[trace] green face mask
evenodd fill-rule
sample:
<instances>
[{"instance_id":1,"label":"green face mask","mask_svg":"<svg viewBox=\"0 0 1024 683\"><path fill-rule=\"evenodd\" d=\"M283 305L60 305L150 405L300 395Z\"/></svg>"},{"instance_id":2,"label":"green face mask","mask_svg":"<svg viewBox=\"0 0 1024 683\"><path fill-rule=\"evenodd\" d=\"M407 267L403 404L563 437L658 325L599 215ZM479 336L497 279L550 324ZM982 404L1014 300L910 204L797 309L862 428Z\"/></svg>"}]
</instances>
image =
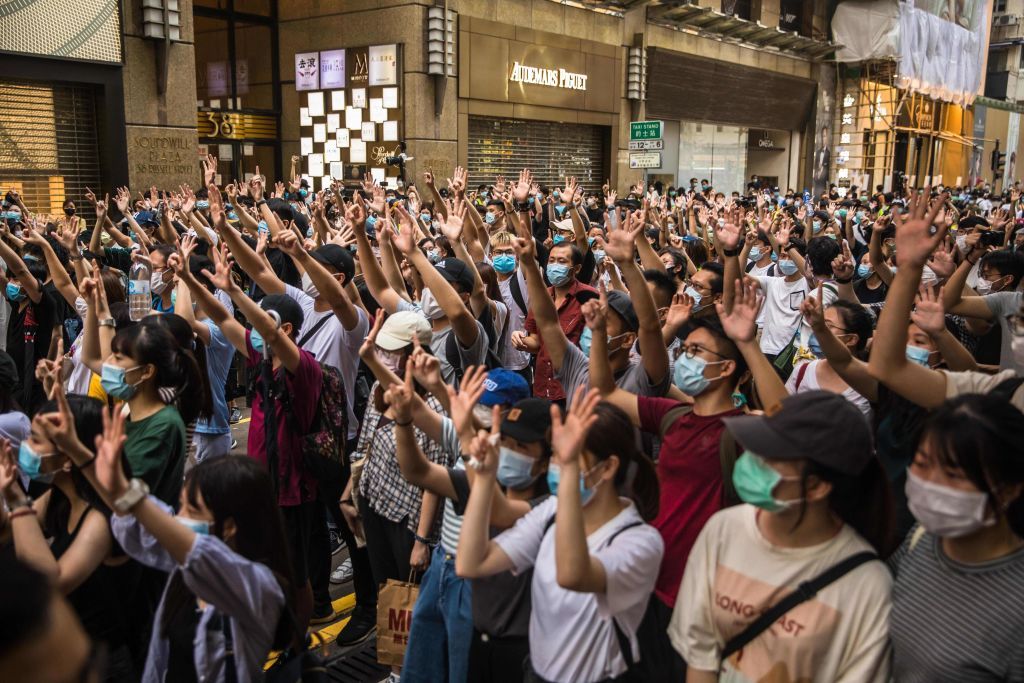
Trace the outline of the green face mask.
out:
<instances>
[{"instance_id":1,"label":"green face mask","mask_svg":"<svg viewBox=\"0 0 1024 683\"><path fill-rule=\"evenodd\" d=\"M747 450L736 461L732 476L733 484L739 497L745 502L770 512L776 512L789 508L803 499L798 499L781 501L774 498L773 493L775 488L781 481L792 480L800 480L797 476L786 477L770 466L759 455Z\"/></svg>"}]
</instances>

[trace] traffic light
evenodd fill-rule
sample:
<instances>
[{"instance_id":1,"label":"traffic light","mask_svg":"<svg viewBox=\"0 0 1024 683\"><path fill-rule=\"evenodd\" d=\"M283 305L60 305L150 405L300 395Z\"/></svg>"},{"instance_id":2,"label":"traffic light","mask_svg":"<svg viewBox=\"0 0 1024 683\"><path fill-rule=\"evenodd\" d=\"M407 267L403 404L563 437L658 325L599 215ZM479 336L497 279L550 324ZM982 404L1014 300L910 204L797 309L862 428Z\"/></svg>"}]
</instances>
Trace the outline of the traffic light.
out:
<instances>
[{"instance_id":1,"label":"traffic light","mask_svg":"<svg viewBox=\"0 0 1024 683\"><path fill-rule=\"evenodd\" d=\"M1001 174L1003 172L1005 164L1006 154L1001 152L997 149L992 152L991 163L991 170L997 174Z\"/></svg>"}]
</instances>

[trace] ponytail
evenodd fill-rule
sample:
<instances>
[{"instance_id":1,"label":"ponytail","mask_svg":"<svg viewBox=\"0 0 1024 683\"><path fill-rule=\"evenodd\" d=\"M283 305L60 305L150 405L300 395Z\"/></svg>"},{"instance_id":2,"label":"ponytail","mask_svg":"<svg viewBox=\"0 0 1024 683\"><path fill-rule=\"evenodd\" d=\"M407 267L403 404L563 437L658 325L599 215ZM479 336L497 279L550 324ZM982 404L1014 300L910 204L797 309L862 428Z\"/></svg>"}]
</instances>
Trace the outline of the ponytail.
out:
<instances>
[{"instance_id":1,"label":"ponytail","mask_svg":"<svg viewBox=\"0 0 1024 683\"><path fill-rule=\"evenodd\" d=\"M654 464L637 448L637 433L628 416L624 411L610 403L603 401L595 407L595 414L598 418L587 434L585 445L598 462L603 461L614 455L619 459L619 465L614 481L617 490L635 503L640 516L649 523L657 517L659 509L659 484Z\"/></svg>"},{"instance_id":2,"label":"ponytail","mask_svg":"<svg viewBox=\"0 0 1024 683\"><path fill-rule=\"evenodd\" d=\"M212 414L212 398L207 375L200 366L196 356L193 352L179 347L176 356L176 364L179 382L176 388L178 397L177 406L184 422L188 424L199 417L209 418ZM205 362L205 352L202 358ZM198 343L197 348L203 345Z\"/></svg>"}]
</instances>

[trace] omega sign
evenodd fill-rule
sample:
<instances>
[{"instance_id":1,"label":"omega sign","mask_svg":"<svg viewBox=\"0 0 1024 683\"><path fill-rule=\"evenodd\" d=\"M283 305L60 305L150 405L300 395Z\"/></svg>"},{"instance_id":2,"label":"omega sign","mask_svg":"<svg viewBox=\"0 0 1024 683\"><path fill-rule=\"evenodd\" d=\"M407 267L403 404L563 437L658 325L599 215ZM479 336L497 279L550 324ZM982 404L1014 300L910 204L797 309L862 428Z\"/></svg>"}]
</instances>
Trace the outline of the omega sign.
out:
<instances>
[{"instance_id":1,"label":"omega sign","mask_svg":"<svg viewBox=\"0 0 1024 683\"><path fill-rule=\"evenodd\" d=\"M570 72L563 69L545 69L523 65L515 61L509 80L514 82L585 91L588 75Z\"/></svg>"}]
</instances>

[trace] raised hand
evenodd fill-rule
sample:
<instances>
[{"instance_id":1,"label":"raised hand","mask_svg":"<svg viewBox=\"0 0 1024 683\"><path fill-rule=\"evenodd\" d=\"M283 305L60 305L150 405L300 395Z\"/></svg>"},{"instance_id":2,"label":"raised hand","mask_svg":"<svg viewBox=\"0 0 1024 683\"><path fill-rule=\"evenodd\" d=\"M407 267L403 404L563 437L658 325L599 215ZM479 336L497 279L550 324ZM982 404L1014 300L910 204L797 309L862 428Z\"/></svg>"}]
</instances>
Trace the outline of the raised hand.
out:
<instances>
[{"instance_id":1,"label":"raised hand","mask_svg":"<svg viewBox=\"0 0 1024 683\"><path fill-rule=\"evenodd\" d=\"M627 216L625 225L622 229L609 231L605 246L606 255L616 262L625 263L633 260L636 239L641 236L644 226L642 211L634 211Z\"/></svg>"},{"instance_id":2,"label":"raised hand","mask_svg":"<svg viewBox=\"0 0 1024 683\"><path fill-rule=\"evenodd\" d=\"M395 247L402 253L408 255L418 248L416 244L415 235L415 230L412 217L400 204L396 203L392 209L393 213L398 215L400 223L400 231L392 236L392 241Z\"/></svg>"},{"instance_id":3,"label":"raised hand","mask_svg":"<svg viewBox=\"0 0 1024 683\"><path fill-rule=\"evenodd\" d=\"M427 169L423 174L424 181L427 187L434 187L435 183L434 175L432 169Z\"/></svg>"},{"instance_id":4,"label":"raised hand","mask_svg":"<svg viewBox=\"0 0 1024 683\"><path fill-rule=\"evenodd\" d=\"M848 242L844 239L842 242L842 251L831 263L833 274L836 280L847 280L853 277L856 266L849 248Z\"/></svg>"},{"instance_id":5,"label":"raised hand","mask_svg":"<svg viewBox=\"0 0 1024 683\"><path fill-rule=\"evenodd\" d=\"M448 394L451 408L451 416L457 433L461 435L473 429L473 411L484 391L484 384L487 377L487 368L481 365L467 368L457 392L450 385L446 385L446 390Z\"/></svg>"},{"instance_id":6,"label":"raised hand","mask_svg":"<svg viewBox=\"0 0 1024 683\"><path fill-rule=\"evenodd\" d=\"M936 218L946 200L945 194L939 196L929 205L926 198L930 195L930 187L926 187L922 196L913 195L910 200L909 213L905 216L896 216L897 224L895 242L901 265L905 264L922 267L945 237L946 229L941 226L935 226Z\"/></svg>"},{"instance_id":7,"label":"raised hand","mask_svg":"<svg viewBox=\"0 0 1024 683\"><path fill-rule=\"evenodd\" d=\"M393 417L396 422L407 423L412 419L412 405L415 394L412 363L407 361L403 381L392 383L385 392L383 397L385 402L391 407Z\"/></svg>"},{"instance_id":8,"label":"raised hand","mask_svg":"<svg viewBox=\"0 0 1024 683\"><path fill-rule=\"evenodd\" d=\"M441 224L441 230L443 234L447 239L453 245L460 241L463 232L464 212L457 216L453 211L449 211L445 222Z\"/></svg>"},{"instance_id":9,"label":"raised hand","mask_svg":"<svg viewBox=\"0 0 1024 683\"><path fill-rule=\"evenodd\" d=\"M932 254L928 264L937 277L944 280L951 277L956 268L956 265L949 247L943 241Z\"/></svg>"},{"instance_id":10,"label":"raised hand","mask_svg":"<svg viewBox=\"0 0 1024 683\"><path fill-rule=\"evenodd\" d=\"M210 273L208 269L202 269L202 274L208 278L217 288L227 292L233 291L236 286L231 275L231 263L230 258L226 244L221 243L220 249L210 249L210 253L214 263L215 269L215 273Z\"/></svg>"},{"instance_id":11,"label":"raised hand","mask_svg":"<svg viewBox=\"0 0 1024 683\"><path fill-rule=\"evenodd\" d=\"M737 208L730 212L724 222L720 221L715 226L715 235L718 242L726 250L734 250L740 242L741 232L742 218Z\"/></svg>"},{"instance_id":12,"label":"raised hand","mask_svg":"<svg viewBox=\"0 0 1024 683\"><path fill-rule=\"evenodd\" d=\"M576 389L571 406L563 419L560 408L556 405L551 405L552 431L552 459L561 465L570 465L579 459L588 431L596 421L595 408L601 400L600 392L580 386Z\"/></svg>"},{"instance_id":13,"label":"raised hand","mask_svg":"<svg viewBox=\"0 0 1024 683\"><path fill-rule=\"evenodd\" d=\"M276 238L276 246L290 256L297 259L301 257L304 250L303 246L299 241L293 231L282 231Z\"/></svg>"},{"instance_id":14,"label":"raised hand","mask_svg":"<svg viewBox=\"0 0 1024 683\"><path fill-rule=\"evenodd\" d=\"M677 292L673 297L665 318L665 325L676 330L688 322L692 314L694 306L694 301L689 295L684 292Z\"/></svg>"},{"instance_id":15,"label":"raised hand","mask_svg":"<svg viewBox=\"0 0 1024 683\"><path fill-rule=\"evenodd\" d=\"M438 387L443 384L441 376L439 358L423 350L419 343L418 339L414 337L414 350L412 356L410 356L408 365L412 367L414 379L422 386L428 388Z\"/></svg>"},{"instance_id":16,"label":"raised hand","mask_svg":"<svg viewBox=\"0 0 1024 683\"><path fill-rule=\"evenodd\" d=\"M0 441L0 492L7 501L23 498L20 486L20 472L17 463L17 458L7 439L3 437Z\"/></svg>"},{"instance_id":17,"label":"raised hand","mask_svg":"<svg viewBox=\"0 0 1024 683\"><path fill-rule=\"evenodd\" d=\"M123 447L127 439L125 428L126 418L123 411L118 407L105 407L103 411L103 433L95 437L96 460L95 465L95 484L99 493L108 501L118 500L128 488L128 481L121 463ZM62 415L67 402L63 399L61 409Z\"/></svg>"},{"instance_id":18,"label":"raised hand","mask_svg":"<svg viewBox=\"0 0 1024 683\"><path fill-rule=\"evenodd\" d=\"M532 174L529 169L523 169L520 173L518 181L511 185L512 195L515 202L521 204L527 201L533 181Z\"/></svg>"},{"instance_id":19,"label":"raised hand","mask_svg":"<svg viewBox=\"0 0 1024 683\"><path fill-rule=\"evenodd\" d=\"M129 209L130 199L130 194L127 187L118 188L114 198L116 207L122 215L126 215Z\"/></svg>"},{"instance_id":20,"label":"raised hand","mask_svg":"<svg viewBox=\"0 0 1024 683\"><path fill-rule=\"evenodd\" d=\"M581 310L586 326L591 329L595 336L599 334L606 334L607 316L607 310L608 306L606 288L602 282L600 289L599 298L598 300L591 299L582 305Z\"/></svg>"},{"instance_id":21,"label":"raised hand","mask_svg":"<svg viewBox=\"0 0 1024 683\"><path fill-rule=\"evenodd\" d=\"M517 237L513 242L513 247L521 265L528 259L536 259L536 247L532 237L527 238L521 237Z\"/></svg>"},{"instance_id":22,"label":"raised hand","mask_svg":"<svg viewBox=\"0 0 1024 683\"><path fill-rule=\"evenodd\" d=\"M469 446L470 464L475 470L478 476L492 476L496 473L500 459L500 413L499 406L494 406L491 431L479 430Z\"/></svg>"},{"instance_id":23,"label":"raised hand","mask_svg":"<svg viewBox=\"0 0 1024 683\"><path fill-rule=\"evenodd\" d=\"M359 353L360 357L365 360L369 358L373 358L376 354L376 340L385 320L386 314L384 308L379 308L376 312L372 326L369 333L360 348Z\"/></svg>"},{"instance_id":24,"label":"raised hand","mask_svg":"<svg viewBox=\"0 0 1024 683\"><path fill-rule=\"evenodd\" d=\"M945 312L942 301L943 288L936 289L929 286L922 286L918 294L915 308L911 315L912 322L934 338L946 330L945 319Z\"/></svg>"},{"instance_id":25,"label":"raised hand","mask_svg":"<svg viewBox=\"0 0 1024 683\"><path fill-rule=\"evenodd\" d=\"M806 297L799 308L804 318L814 331L818 332L824 330L826 326L821 301L822 289L819 285L819 290L818 297Z\"/></svg>"},{"instance_id":26,"label":"raised hand","mask_svg":"<svg viewBox=\"0 0 1024 683\"><path fill-rule=\"evenodd\" d=\"M750 342L755 338L756 330L756 320L763 298L760 293L757 283L753 281L745 285L741 280L737 279L734 284L735 294L732 310L727 313L722 302L716 302L716 308L725 333L736 343Z\"/></svg>"}]
</instances>

